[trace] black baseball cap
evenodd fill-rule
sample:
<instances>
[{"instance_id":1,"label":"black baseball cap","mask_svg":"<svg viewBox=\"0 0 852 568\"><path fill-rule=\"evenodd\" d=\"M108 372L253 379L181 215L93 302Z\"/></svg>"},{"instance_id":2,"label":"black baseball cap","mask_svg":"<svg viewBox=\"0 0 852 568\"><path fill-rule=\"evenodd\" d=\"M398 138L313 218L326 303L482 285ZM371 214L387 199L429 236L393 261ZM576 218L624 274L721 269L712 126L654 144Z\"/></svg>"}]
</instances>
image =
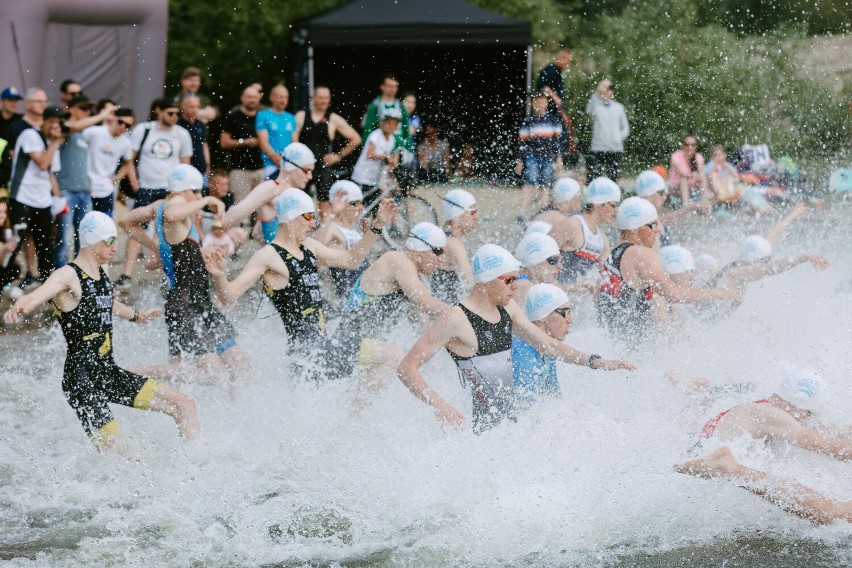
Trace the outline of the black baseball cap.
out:
<instances>
[{"instance_id":1,"label":"black baseball cap","mask_svg":"<svg viewBox=\"0 0 852 568\"><path fill-rule=\"evenodd\" d=\"M46 119L56 118L65 119L71 115L66 110L59 107L49 107L44 110L43 118Z\"/></svg>"}]
</instances>

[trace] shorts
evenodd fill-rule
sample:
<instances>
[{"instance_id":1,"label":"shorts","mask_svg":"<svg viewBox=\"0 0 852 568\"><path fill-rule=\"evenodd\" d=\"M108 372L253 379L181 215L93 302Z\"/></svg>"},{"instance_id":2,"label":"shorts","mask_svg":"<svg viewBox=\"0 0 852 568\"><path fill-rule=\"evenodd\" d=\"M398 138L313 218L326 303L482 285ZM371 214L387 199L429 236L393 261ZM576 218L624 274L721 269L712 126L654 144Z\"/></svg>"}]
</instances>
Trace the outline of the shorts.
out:
<instances>
[{"instance_id":1,"label":"shorts","mask_svg":"<svg viewBox=\"0 0 852 568\"><path fill-rule=\"evenodd\" d=\"M172 358L178 358L184 353L194 355L221 354L236 346L236 331L228 320L213 304L209 297L199 302L191 290L173 288L169 293L165 306L165 316L168 335L169 353Z\"/></svg>"},{"instance_id":2,"label":"shorts","mask_svg":"<svg viewBox=\"0 0 852 568\"><path fill-rule=\"evenodd\" d=\"M144 207L162 199L165 199L167 195L167 191L165 188L157 189L139 188L138 193L135 199L134 207L139 208Z\"/></svg>"},{"instance_id":3,"label":"shorts","mask_svg":"<svg viewBox=\"0 0 852 568\"><path fill-rule=\"evenodd\" d=\"M531 155L524 157L523 179L525 185L536 185L543 188L551 188L554 182L556 165L555 159L542 158Z\"/></svg>"},{"instance_id":4,"label":"shorts","mask_svg":"<svg viewBox=\"0 0 852 568\"><path fill-rule=\"evenodd\" d=\"M150 408L151 399L162 386L154 381L121 368L112 361L105 362L99 361L88 362L72 357L66 361L62 387L67 401L74 410L88 435L93 436L115 419L107 403L143 409Z\"/></svg>"}]
</instances>

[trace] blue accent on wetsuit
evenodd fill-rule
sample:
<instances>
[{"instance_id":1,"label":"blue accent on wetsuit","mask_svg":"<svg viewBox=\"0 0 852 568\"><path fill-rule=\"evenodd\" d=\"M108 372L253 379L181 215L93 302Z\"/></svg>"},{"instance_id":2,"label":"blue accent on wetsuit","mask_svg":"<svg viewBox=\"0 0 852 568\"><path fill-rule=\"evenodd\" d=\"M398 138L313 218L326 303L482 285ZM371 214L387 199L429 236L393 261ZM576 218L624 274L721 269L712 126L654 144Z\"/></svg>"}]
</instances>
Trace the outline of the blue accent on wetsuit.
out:
<instances>
[{"instance_id":1,"label":"blue accent on wetsuit","mask_svg":"<svg viewBox=\"0 0 852 568\"><path fill-rule=\"evenodd\" d=\"M159 243L159 253L161 258L163 270L168 279L170 289L174 286L175 280L175 272L172 251L172 246L167 242L164 231L164 208L167 203L163 202L159 206L157 210L155 224L156 231ZM201 240L194 224L192 224L187 238L192 239L200 243Z\"/></svg>"},{"instance_id":2,"label":"blue accent on wetsuit","mask_svg":"<svg viewBox=\"0 0 852 568\"><path fill-rule=\"evenodd\" d=\"M513 336L512 343L512 356L514 385L516 400L524 406L532 406L541 395L556 396L561 392L557 377L555 359L551 358L543 358L536 348L517 336Z\"/></svg>"},{"instance_id":3,"label":"blue accent on wetsuit","mask_svg":"<svg viewBox=\"0 0 852 568\"><path fill-rule=\"evenodd\" d=\"M261 222L261 226L264 243L267 244L271 243L276 237L279 223L276 217L271 220Z\"/></svg>"}]
</instances>

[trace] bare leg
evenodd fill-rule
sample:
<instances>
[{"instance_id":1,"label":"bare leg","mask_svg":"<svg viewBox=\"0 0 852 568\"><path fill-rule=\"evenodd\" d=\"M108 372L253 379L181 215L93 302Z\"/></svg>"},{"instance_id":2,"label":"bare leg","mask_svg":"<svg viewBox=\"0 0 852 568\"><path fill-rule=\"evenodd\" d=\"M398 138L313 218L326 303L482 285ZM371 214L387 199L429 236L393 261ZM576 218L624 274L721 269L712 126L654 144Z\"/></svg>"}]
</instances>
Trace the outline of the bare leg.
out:
<instances>
[{"instance_id":1,"label":"bare leg","mask_svg":"<svg viewBox=\"0 0 852 568\"><path fill-rule=\"evenodd\" d=\"M818 524L828 524L838 520L852 521L852 502L840 502L831 500L818 492L792 480L770 478L768 474L745 466L736 460L729 448L723 446L707 456L688 461L676 467L679 472L709 479L714 478L727 479L788 512Z\"/></svg>"},{"instance_id":2,"label":"bare leg","mask_svg":"<svg viewBox=\"0 0 852 568\"><path fill-rule=\"evenodd\" d=\"M404 357L404 353L398 345L384 342L376 342L375 358L370 363L361 381L359 392L353 402L353 406L356 411L360 411L369 406L370 400L386 389L389 383L396 378L395 370Z\"/></svg>"},{"instance_id":3,"label":"bare leg","mask_svg":"<svg viewBox=\"0 0 852 568\"><path fill-rule=\"evenodd\" d=\"M521 203L520 206L519 215L525 217L527 213L527 209L532 198L535 187L525 184L522 189Z\"/></svg>"},{"instance_id":4,"label":"bare leg","mask_svg":"<svg viewBox=\"0 0 852 568\"><path fill-rule=\"evenodd\" d=\"M34 245L31 234L26 235L23 246L25 256L26 268L27 273L28 273L34 277L37 275L36 264L36 254Z\"/></svg>"},{"instance_id":5,"label":"bare leg","mask_svg":"<svg viewBox=\"0 0 852 568\"><path fill-rule=\"evenodd\" d=\"M151 398L150 409L171 416L175 421L183 437L188 440L193 440L198 438L200 430L195 403L191 397L164 385Z\"/></svg>"},{"instance_id":6,"label":"bare leg","mask_svg":"<svg viewBox=\"0 0 852 568\"><path fill-rule=\"evenodd\" d=\"M245 378L250 370L250 361L246 353L239 346L235 346L221 354L220 358L225 368L229 373L232 382L237 382Z\"/></svg>"},{"instance_id":7,"label":"bare leg","mask_svg":"<svg viewBox=\"0 0 852 568\"><path fill-rule=\"evenodd\" d=\"M141 251L142 246L136 239L128 238L127 242L125 258L125 264L123 274L129 276L133 275L135 267L135 262Z\"/></svg>"}]
</instances>

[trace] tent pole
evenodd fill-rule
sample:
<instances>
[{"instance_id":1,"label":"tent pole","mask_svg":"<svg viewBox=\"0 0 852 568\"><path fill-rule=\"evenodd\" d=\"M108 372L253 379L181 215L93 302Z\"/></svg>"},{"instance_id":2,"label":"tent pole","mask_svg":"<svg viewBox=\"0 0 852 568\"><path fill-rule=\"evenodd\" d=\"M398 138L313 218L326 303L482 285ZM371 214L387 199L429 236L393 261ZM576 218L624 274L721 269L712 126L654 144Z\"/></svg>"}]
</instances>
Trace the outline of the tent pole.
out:
<instances>
[{"instance_id":1,"label":"tent pole","mask_svg":"<svg viewBox=\"0 0 852 568\"><path fill-rule=\"evenodd\" d=\"M527 66L526 89L525 106L526 110L526 114L529 115L531 111L530 102L530 90L532 82L533 60L533 49L531 45L527 47Z\"/></svg>"},{"instance_id":2,"label":"tent pole","mask_svg":"<svg viewBox=\"0 0 852 568\"><path fill-rule=\"evenodd\" d=\"M309 97L313 97L314 93L314 54L312 46L308 46L308 89Z\"/></svg>"}]
</instances>

